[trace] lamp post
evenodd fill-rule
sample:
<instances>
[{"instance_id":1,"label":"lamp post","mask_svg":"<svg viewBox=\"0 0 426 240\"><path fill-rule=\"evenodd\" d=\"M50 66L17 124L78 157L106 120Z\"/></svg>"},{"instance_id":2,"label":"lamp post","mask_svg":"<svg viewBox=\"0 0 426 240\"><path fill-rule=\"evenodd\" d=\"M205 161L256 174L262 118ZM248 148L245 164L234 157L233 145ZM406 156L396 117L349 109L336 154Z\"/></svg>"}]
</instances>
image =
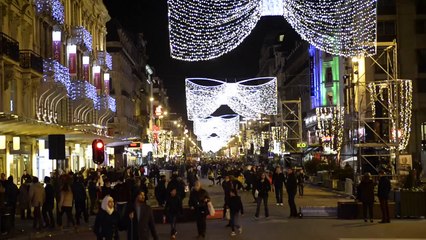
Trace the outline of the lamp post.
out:
<instances>
[{"instance_id":1,"label":"lamp post","mask_svg":"<svg viewBox=\"0 0 426 240\"><path fill-rule=\"evenodd\" d=\"M153 72L152 68L148 65L146 65L145 68L148 78L147 80L150 85L150 97L149 102L150 100L150 111L149 128L151 132L153 129L153 103L154 99L153 94L153 83L152 78Z\"/></svg>"}]
</instances>

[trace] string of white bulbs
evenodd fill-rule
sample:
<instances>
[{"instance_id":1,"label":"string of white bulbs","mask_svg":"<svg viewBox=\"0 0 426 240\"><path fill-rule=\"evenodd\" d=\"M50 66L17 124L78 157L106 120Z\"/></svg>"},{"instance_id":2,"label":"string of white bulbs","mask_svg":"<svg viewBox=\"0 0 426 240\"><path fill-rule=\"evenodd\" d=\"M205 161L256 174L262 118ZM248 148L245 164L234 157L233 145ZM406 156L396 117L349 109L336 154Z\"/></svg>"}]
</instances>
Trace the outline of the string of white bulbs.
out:
<instances>
[{"instance_id":1,"label":"string of white bulbs","mask_svg":"<svg viewBox=\"0 0 426 240\"><path fill-rule=\"evenodd\" d=\"M169 33L171 53L172 58L189 61L209 60L220 56L234 49L251 33L261 16L271 16L282 15L302 38L319 49L332 54L345 56L372 55L376 52L376 0L247 0L223 0L219 1L205 0L168 0L169 12Z\"/></svg>"}]
</instances>

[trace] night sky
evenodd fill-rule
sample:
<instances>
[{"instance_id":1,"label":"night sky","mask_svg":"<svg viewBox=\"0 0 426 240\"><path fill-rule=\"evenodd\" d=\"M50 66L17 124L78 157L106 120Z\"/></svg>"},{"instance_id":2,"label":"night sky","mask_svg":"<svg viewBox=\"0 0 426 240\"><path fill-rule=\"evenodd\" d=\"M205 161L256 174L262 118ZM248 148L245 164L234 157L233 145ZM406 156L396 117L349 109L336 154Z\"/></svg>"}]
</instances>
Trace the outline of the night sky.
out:
<instances>
[{"instance_id":1,"label":"night sky","mask_svg":"<svg viewBox=\"0 0 426 240\"><path fill-rule=\"evenodd\" d=\"M131 32L143 32L148 43L147 50L149 58L148 63L153 66L158 76L163 79L168 92L171 111L186 116L185 101L185 90L184 81L186 77L205 77L223 79L227 79L233 81L245 78L255 77L258 72L260 49L264 39L268 34L275 33L281 33L285 34L285 41L284 46L289 49L294 46L294 41L297 37L295 33L283 17L263 17L259 22L251 34L246 38L242 44L232 51L216 59L198 62L188 62L171 59L170 54L168 32L167 0L103 0L111 17L119 20L125 29Z\"/></svg>"}]
</instances>

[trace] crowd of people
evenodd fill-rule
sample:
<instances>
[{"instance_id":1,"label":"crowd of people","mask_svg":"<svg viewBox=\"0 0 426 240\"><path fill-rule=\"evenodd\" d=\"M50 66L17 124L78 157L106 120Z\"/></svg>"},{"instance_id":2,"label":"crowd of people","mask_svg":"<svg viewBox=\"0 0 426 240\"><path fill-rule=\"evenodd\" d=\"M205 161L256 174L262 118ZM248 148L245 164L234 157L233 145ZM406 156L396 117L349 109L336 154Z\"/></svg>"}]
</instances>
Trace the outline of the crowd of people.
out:
<instances>
[{"instance_id":1,"label":"crowd of people","mask_svg":"<svg viewBox=\"0 0 426 240\"><path fill-rule=\"evenodd\" d=\"M183 205L187 203L195 218L199 238L204 239L206 235L206 217L213 214L211 201L208 191L202 187L200 179L205 178L211 181L211 186L220 184L224 192L223 218L229 220L227 226L231 228L230 236L236 236L237 232L242 233L242 227L239 220L244 213L244 205L239 193L243 191L251 193L256 209L254 219L260 219L261 205L263 204L265 218L269 218L268 202L270 193L275 193L276 206L283 206L283 190L287 192L290 218L299 217L295 202L296 195L303 196L306 176L302 169L284 168L278 165L250 164L228 161L226 162L211 162L181 165L173 164L130 167L123 169L104 168L94 169L83 169L79 172L65 171L54 171L51 175L44 178L42 183L36 178L25 171L20 180L20 188L16 185L12 176L7 179L5 175L1 173L0 186L0 204L12 214L13 227L16 212L20 214L21 219L32 219L34 230L39 231L45 228L63 227L63 215L66 215L67 222L66 226L78 228L82 221L89 222L89 215L96 215L93 231L98 239L119 239L119 231L127 231L127 239L158 239L153 211L147 201L151 197L164 212L164 222L170 223L170 235L172 239L176 238L178 230L176 224L178 218L183 215ZM363 204L365 222L369 218L373 222L372 207L374 200L374 185L369 176L365 175L357 190L359 199ZM379 199L382 206L383 216L382 222L390 222L387 209L387 196L390 190L390 184L387 178L381 177L379 183ZM160 174L160 169L165 169L174 174L168 176Z\"/></svg>"}]
</instances>

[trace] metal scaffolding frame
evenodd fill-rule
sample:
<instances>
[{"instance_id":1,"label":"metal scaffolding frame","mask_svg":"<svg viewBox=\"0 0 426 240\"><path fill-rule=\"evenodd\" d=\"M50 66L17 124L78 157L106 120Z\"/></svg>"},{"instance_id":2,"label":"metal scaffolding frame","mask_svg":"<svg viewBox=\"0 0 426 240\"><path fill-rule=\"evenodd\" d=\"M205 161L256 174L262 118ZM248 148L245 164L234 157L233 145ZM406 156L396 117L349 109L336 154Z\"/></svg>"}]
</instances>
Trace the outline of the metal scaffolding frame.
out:
<instances>
[{"instance_id":1,"label":"metal scaffolding frame","mask_svg":"<svg viewBox=\"0 0 426 240\"><path fill-rule=\"evenodd\" d=\"M297 100L282 100L279 108L281 119L282 126L286 127L288 132L287 137L284 142L285 146L286 152L295 153L300 153L303 151L296 145L302 142L303 138L302 131L302 123L301 102L300 98Z\"/></svg>"},{"instance_id":2,"label":"metal scaffolding frame","mask_svg":"<svg viewBox=\"0 0 426 240\"><path fill-rule=\"evenodd\" d=\"M392 172L392 174L397 174L398 167L396 159L398 159L399 152L397 149L399 144L398 131L392 132L392 126L398 126L399 116L399 107L390 107L390 103L398 105L398 99L395 95L395 91L398 91L397 44L395 40L392 42L377 42L378 54L374 56L369 57L373 63L370 67L378 67L387 77L379 82L374 82L378 85L382 84L390 86L386 93L382 91L375 91L375 89L368 87L369 82L361 83L360 80L363 76L359 76L359 66L354 64L353 75L357 78L355 83L352 87L356 88L353 92L357 94L358 98L353 97L354 105L355 106L356 126L353 125L352 134L357 137L357 143L353 145L357 150L357 174L361 174L361 165L365 163L377 172L376 163L386 163ZM367 130L372 136L372 141L367 143L366 139ZM371 109L380 108L380 114L374 114ZM361 108L362 101L366 101L365 110ZM361 88L365 89L365 95L361 97ZM392 140L392 134L396 134L396 140ZM363 137L360 129L365 128ZM374 98L373 102L370 98Z\"/></svg>"}]
</instances>

